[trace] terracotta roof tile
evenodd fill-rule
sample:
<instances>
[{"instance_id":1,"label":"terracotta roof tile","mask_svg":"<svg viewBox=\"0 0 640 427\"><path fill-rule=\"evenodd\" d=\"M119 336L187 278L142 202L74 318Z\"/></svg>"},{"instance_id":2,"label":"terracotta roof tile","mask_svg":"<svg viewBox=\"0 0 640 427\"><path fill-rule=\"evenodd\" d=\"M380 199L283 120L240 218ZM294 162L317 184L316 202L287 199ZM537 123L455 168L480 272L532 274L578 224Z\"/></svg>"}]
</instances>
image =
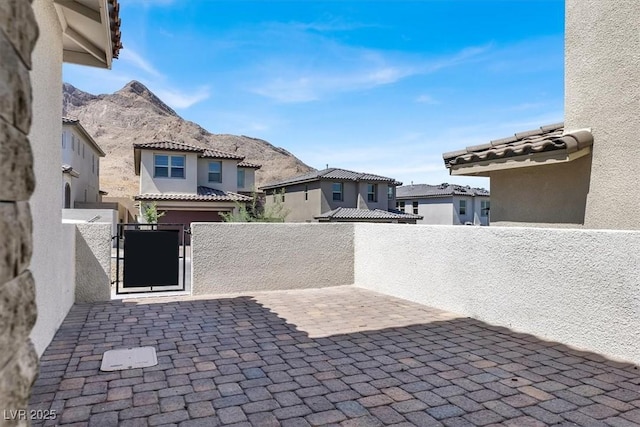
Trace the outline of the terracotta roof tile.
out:
<instances>
[{"instance_id":1,"label":"terracotta roof tile","mask_svg":"<svg viewBox=\"0 0 640 427\"><path fill-rule=\"evenodd\" d=\"M229 153L213 149L206 148L180 142L168 141L153 141L155 142L139 143L133 145L135 149L149 149L169 151L190 152L199 153L201 158L230 159L239 160L243 160L244 156Z\"/></svg>"},{"instance_id":2,"label":"terracotta roof tile","mask_svg":"<svg viewBox=\"0 0 640 427\"><path fill-rule=\"evenodd\" d=\"M593 144L593 136L588 130L581 130L565 134L564 123L552 124L539 129L518 133L510 137L491 141L490 147L486 144L468 147L464 150L459 150L443 154L444 161L447 168L457 165L487 161L557 150L565 150L569 153L573 153Z\"/></svg>"},{"instance_id":3,"label":"terracotta roof tile","mask_svg":"<svg viewBox=\"0 0 640 427\"><path fill-rule=\"evenodd\" d=\"M233 154L211 149L205 149L203 153L202 153L200 157L204 158L225 159L230 159L243 160L244 156Z\"/></svg>"},{"instance_id":4,"label":"terracotta roof tile","mask_svg":"<svg viewBox=\"0 0 640 427\"><path fill-rule=\"evenodd\" d=\"M386 211L379 209L374 209L372 210L368 209L346 208L340 207L338 208L313 217L317 219L342 219L365 220L371 219L372 220L416 220L424 218L419 215L404 213L397 211Z\"/></svg>"},{"instance_id":5,"label":"terracotta roof tile","mask_svg":"<svg viewBox=\"0 0 640 427\"><path fill-rule=\"evenodd\" d=\"M134 199L141 201L228 201L247 202L251 201L251 197L232 192L227 192L207 187L199 186L197 189L197 193L147 193L135 196Z\"/></svg>"},{"instance_id":6,"label":"terracotta roof tile","mask_svg":"<svg viewBox=\"0 0 640 427\"><path fill-rule=\"evenodd\" d=\"M203 153L206 149L192 145L178 142L170 141L154 141L156 142L140 143L133 145L135 149L150 149L170 151L192 152Z\"/></svg>"},{"instance_id":7,"label":"terracotta roof tile","mask_svg":"<svg viewBox=\"0 0 640 427\"><path fill-rule=\"evenodd\" d=\"M121 40L121 20L119 14L119 4L117 0L108 0L109 23L112 49L112 54L114 58L118 58L120 49L123 47Z\"/></svg>"},{"instance_id":8,"label":"terracotta roof tile","mask_svg":"<svg viewBox=\"0 0 640 427\"><path fill-rule=\"evenodd\" d=\"M246 168L259 169L263 166L262 165L249 162L245 161L243 161L239 163L238 162L237 167Z\"/></svg>"}]
</instances>

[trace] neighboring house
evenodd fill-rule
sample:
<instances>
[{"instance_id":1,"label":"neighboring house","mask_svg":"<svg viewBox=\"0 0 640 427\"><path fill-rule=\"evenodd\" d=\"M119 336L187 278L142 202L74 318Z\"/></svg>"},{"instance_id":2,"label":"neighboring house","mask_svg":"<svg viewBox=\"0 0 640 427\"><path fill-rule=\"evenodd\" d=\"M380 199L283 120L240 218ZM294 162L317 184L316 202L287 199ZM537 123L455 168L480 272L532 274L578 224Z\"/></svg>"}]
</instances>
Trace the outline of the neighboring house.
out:
<instances>
[{"instance_id":1,"label":"neighboring house","mask_svg":"<svg viewBox=\"0 0 640 427\"><path fill-rule=\"evenodd\" d=\"M99 181L100 159L106 155L83 127L78 120L67 118L62 118L63 125L61 145L62 151L62 173L63 209L75 208L79 202L86 203L100 203L103 192L99 191Z\"/></svg>"},{"instance_id":2,"label":"neighboring house","mask_svg":"<svg viewBox=\"0 0 640 427\"><path fill-rule=\"evenodd\" d=\"M134 155L135 173L140 176L140 194L134 197L140 204L140 214L146 204L155 202L159 211L166 212L158 221L166 223L181 223L222 221L221 213L229 213L237 209L237 203L247 203L252 201L250 196L255 184L255 171L262 166L244 161L244 156L217 151L179 142L161 141L138 144L134 144Z\"/></svg>"},{"instance_id":3,"label":"neighboring house","mask_svg":"<svg viewBox=\"0 0 640 427\"><path fill-rule=\"evenodd\" d=\"M330 221L354 221L399 222L415 223L419 219L416 215L399 213L389 214L395 207L395 188L401 184L394 179L377 175L357 172L336 168L327 168L266 185L260 188L267 193L265 203L267 208L280 200L288 214L286 220L291 222ZM386 212L384 219L380 212ZM375 214L371 211L380 211Z\"/></svg>"},{"instance_id":4,"label":"neighboring house","mask_svg":"<svg viewBox=\"0 0 640 427\"><path fill-rule=\"evenodd\" d=\"M454 225L464 224L483 225L489 225L490 209L489 191L483 189L444 183L439 185L415 184L396 188L396 209L403 212L410 213L422 216L418 223L429 224Z\"/></svg>"},{"instance_id":5,"label":"neighboring house","mask_svg":"<svg viewBox=\"0 0 640 427\"><path fill-rule=\"evenodd\" d=\"M585 205L589 182L587 178L589 170L593 135L587 130L579 130L566 133L563 122L520 133L510 137L443 155L447 167L452 175L489 176L491 180L493 207L490 218L494 224L509 225L509 223L580 224L584 222Z\"/></svg>"}]
</instances>

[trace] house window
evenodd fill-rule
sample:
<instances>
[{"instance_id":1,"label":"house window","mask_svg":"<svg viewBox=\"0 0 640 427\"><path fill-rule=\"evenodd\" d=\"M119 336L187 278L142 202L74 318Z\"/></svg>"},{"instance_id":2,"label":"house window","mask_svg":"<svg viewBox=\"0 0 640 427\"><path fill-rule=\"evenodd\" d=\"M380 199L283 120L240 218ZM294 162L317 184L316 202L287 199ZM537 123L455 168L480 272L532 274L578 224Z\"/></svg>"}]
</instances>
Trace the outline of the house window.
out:
<instances>
[{"instance_id":1,"label":"house window","mask_svg":"<svg viewBox=\"0 0 640 427\"><path fill-rule=\"evenodd\" d=\"M237 172L237 187L240 188L244 188L245 186L245 170L242 169L238 169Z\"/></svg>"},{"instance_id":2,"label":"house window","mask_svg":"<svg viewBox=\"0 0 640 427\"><path fill-rule=\"evenodd\" d=\"M377 184L367 184L367 200L370 202L377 202Z\"/></svg>"},{"instance_id":3,"label":"house window","mask_svg":"<svg viewBox=\"0 0 640 427\"><path fill-rule=\"evenodd\" d=\"M63 132L62 137L62 147L63 149L66 148L65 138L65 134Z\"/></svg>"},{"instance_id":4,"label":"house window","mask_svg":"<svg viewBox=\"0 0 640 427\"><path fill-rule=\"evenodd\" d=\"M185 178L185 156L154 155L154 177L158 177ZM99 163L97 166L99 172Z\"/></svg>"},{"instance_id":5,"label":"house window","mask_svg":"<svg viewBox=\"0 0 640 427\"><path fill-rule=\"evenodd\" d=\"M212 161L214 162L209 162L208 171L208 181L210 182L214 182L221 183L222 181L222 162L218 161Z\"/></svg>"},{"instance_id":6,"label":"house window","mask_svg":"<svg viewBox=\"0 0 640 427\"><path fill-rule=\"evenodd\" d=\"M75 137L73 134L71 138L72 145L71 147L73 152L75 152Z\"/></svg>"},{"instance_id":7,"label":"house window","mask_svg":"<svg viewBox=\"0 0 640 427\"><path fill-rule=\"evenodd\" d=\"M96 155L92 154L92 173L95 174L95 156Z\"/></svg>"},{"instance_id":8,"label":"house window","mask_svg":"<svg viewBox=\"0 0 640 427\"><path fill-rule=\"evenodd\" d=\"M481 201L481 207L480 211L481 213L481 217L488 217L490 210L490 201Z\"/></svg>"},{"instance_id":9,"label":"house window","mask_svg":"<svg viewBox=\"0 0 640 427\"><path fill-rule=\"evenodd\" d=\"M414 201L412 205L413 207L413 214L418 214L418 201Z\"/></svg>"},{"instance_id":10,"label":"house window","mask_svg":"<svg viewBox=\"0 0 640 427\"><path fill-rule=\"evenodd\" d=\"M305 185L304 190L304 196L306 202L308 199L308 185Z\"/></svg>"},{"instance_id":11,"label":"house window","mask_svg":"<svg viewBox=\"0 0 640 427\"><path fill-rule=\"evenodd\" d=\"M83 143L82 148L82 157L85 158L85 146Z\"/></svg>"},{"instance_id":12,"label":"house window","mask_svg":"<svg viewBox=\"0 0 640 427\"><path fill-rule=\"evenodd\" d=\"M388 186L387 191L388 199L391 200L394 198L394 190L393 186Z\"/></svg>"},{"instance_id":13,"label":"house window","mask_svg":"<svg viewBox=\"0 0 640 427\"><path fill-rule=\"evenodd\" d=\"M466 200L460 200L459 203L459 215L466 215Z\"/></svg>"},{"instance_id":14,"label":"house window","mask_svg":"<svg viewBox=\"0 0 640 427\"><path fill-rule=\"evenodd\" d=\"M332 200L337 201L343 201L343 183L332 183Z\"/></svg>"},{"instance_id":15,"label":"house window","mask_svg":"<svg viewBox=\"0 0 640 427\"><path fill-rule=\"evenodd\" d=\"M397 209L404 212L405 208L405 202L403 201L398 201L400 202L396 202L396 209Z\"/></svg>"}]
</instances>

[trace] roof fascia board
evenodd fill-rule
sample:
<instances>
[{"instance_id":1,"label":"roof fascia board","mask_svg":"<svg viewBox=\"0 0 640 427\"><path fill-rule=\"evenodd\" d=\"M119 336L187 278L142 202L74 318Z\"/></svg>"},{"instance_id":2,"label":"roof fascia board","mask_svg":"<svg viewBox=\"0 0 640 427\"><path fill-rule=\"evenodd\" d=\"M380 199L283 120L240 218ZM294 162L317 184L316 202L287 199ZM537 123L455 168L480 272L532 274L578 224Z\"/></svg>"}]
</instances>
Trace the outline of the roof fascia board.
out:
<instances>
[{"instance_id":1,"label":"roof fascia board","mask_svg":"<svg viewBox=\"0 0 640 427\"><path fill-rule=\"evenodd\" d=\"M194 200L186 201L167 201L159 200L155 202L158 209L170 209L180 211L214 211L227 212L231 209L236 208L236 204L231 201L198 201ZM144 203L152 202L151 201L138 201ZM245 202L237 202L240 203L247 203Z\"/></svg>"},{"instance_id":2,"label":"roof fascia board","mask_svg":"<svg viewBox=\"0 0 640 427\"><path fill-rule=\"evenodd\" d=\"M470 176L489 176L489 172L528 167L542 166L551 164L566 163L589 154L592 151L590 146L572 153L567 153L564 149L530 155L518 156L505 159L484 161L470 164L456 165L451 167L450 171L450 175L459 176L469 175Z\"/></svg>"},{"instance_id":3,"label":"roof fascia board","mask_svg":"<svg viewBox=\"0 0 640 427\"><path fill-rule=\"evenodd\" d=\"M81 65L90 66L98 68L105 68L105 63L97 59L92 55L88 53L75 51L63 50L63 62Z\"/></svg>"},{"instance_id":4,"label":"roof fascia board","mask_svg":"<svg viewBox=\"0 0 640 427\"><path fill-rule=\"evenodd\" d=\"M266 185L266 186L259 187L259 189L269 190L270 189L274 189L292 186L293 185L302 184L321 180L317 177L316 178L297 181L279 184Z\"/></svg>"}]
</instances>

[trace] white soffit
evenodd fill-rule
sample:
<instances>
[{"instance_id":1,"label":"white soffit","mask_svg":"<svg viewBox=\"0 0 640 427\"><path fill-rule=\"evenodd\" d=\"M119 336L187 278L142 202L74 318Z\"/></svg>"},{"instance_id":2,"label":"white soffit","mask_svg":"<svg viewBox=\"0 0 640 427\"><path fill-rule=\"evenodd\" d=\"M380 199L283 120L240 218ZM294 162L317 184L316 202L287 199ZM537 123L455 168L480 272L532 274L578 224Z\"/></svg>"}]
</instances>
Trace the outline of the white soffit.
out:
<instances>
[{"instance_id":1,"label":"white soffit","mask_svg":"<svg viewBox=\"0 0 640 427\"><path fill-rule=\"evenodd\" d=\"M63 32L63 62L92 66L100 68L111 68L112 52L109 18L105 0L53 0Z\"/></svg>"},{"instance_id":2,"label":"white soffit","mask_svg":"<svg viewBox=\"0 0 640 427\"><path fill-rule=\"evenodd\" d=\"M135 347L131 348L110 350L104 352L100 370L103 371L114 371L150 367L158 364L155 347Z\"/></svg>"}]
</instances>

